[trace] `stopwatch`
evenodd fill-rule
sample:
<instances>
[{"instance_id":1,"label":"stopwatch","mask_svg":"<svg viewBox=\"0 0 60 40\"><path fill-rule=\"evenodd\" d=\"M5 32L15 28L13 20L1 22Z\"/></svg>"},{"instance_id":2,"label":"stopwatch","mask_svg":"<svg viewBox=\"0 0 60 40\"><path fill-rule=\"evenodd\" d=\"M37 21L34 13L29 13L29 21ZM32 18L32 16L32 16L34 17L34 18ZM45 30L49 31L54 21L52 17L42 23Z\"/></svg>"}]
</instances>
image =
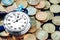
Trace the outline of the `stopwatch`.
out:
<instances>
[{"instance_id":1,"label":"stopwatch","mask_svg":"<svg viewBox=\"0 0 60 40\"><path fill-rule=\"evenodd\" d=\"M15 12L11 12L6 15L4 19L4 26L5 30L9 32L11 34L16 35L20 35L24 34L30 29L31 25L30 24L30 20L29 16L25 13L23 12L17 11Z\"/></svg>"}]
</instances>

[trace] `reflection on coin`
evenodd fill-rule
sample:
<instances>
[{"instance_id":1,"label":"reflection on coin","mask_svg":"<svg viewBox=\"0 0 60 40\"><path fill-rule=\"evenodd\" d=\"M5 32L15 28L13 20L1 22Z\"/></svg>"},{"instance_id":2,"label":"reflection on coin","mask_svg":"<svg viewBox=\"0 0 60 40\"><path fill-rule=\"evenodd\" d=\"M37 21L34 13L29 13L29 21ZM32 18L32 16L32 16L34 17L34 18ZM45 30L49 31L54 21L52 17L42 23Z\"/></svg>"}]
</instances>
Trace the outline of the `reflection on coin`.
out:
<instances>
[{"instance_id":1,"label":"reflection on coin","mask_svg":"<svg viewBox=\"0 0 60 40\"><path fill-rule=\"evenodd\" d=\"M60 25L60 16L56 16L52 18L52 22L56 25Z\"/></svg>"},{"instance_id":2,"label":"reflection on coin","mask_svg":"<svg viewBox=\"0 0 60 40\"><path fill-rule=\"evenodd\" d=\"M2 5L7 6L8 6L14 3L14 0L2 0L1 3L2 1Z\"/></svg>"},{"instance_id":3,"label":"reflection on coin","mask_svg":"<svg viewBox=\"0 0 60 40\"><path fill-rule=\"evenodd\" d=\"M47 13L45 12L38 12L36 15L36 19L40 20L41 21L45 21L48 17Z\"/></svg>"},{"instance_id":4,"label":"reflection on coin","mask_svg":"<svg viewBox=\"0 0 60 40\"><path fill-rule=\"evenodd\" d=\"M29 6L28 8L27 6L28 14L29 15L35 15L37 11L36 8L35 8L31 6Z\"/></svg>"},{"instance_id":5,"label":"reflection on coin","mask_svg":"<svg viewBox=\"0 0 60 40\"><path fill-rule=\"evenodd\" d=\"M29 5L28 4L26 0L17 0L16 2L17 6L21 6L22 4L23 8L25 8Z\"/></svg>"},{"instance_id":6,"label":"reflection on coin","mask_svg":"<svg viewBox=\"0 0 60 40\"><path fill-rule=\"evenodd\" d=\"M41 1L39 0L27 0L27 2L31 5L36 5Z\"/></svg>"},{"instance_id":7,"label":"reflection on coin","mask_svg":"<svg viewBox=\"0 0 60 40\"><path fill-rule=\"evenodd\" d=\"M54 25L50 23L47 23L43 25L43 30L48 31L46 32L51 33L55 32L55 26Z\"/></svg>"},{"instance_id":8,"label":"reflection on coin","mask_svg":"<svg viewBox=\"0 0 60 40\"><path fill-rule=\"evenodd\" d=\"M36 35L37 39L42 40L46 40L48 37L48 33L46 31L42 30L38 30L36 33Z\"/></svg>"},{"instance_id":9,"label":"reflection on coin","mask_svg":"<svg viewBox=\"0 0 60 40\"><path fill-rule=\"evenodd\" d=\"M44 8L45 6L45 1L41 0L39 4L34 7L36 8Z\"/></svg>"},{"instance_id":10,"label":"reflection on coin","mask_svg":"<svg viewBox=\"0 0 60 40\"><path fill-rule=\"evenodd\" d=\"M25 35L23 40L36 40L36 37L32 34L27 34Z\"/></svg>"},{"instance_id":11,"label":"reflection on coin","mask_svg":"<svg viewBox=\"0 0 60 40\"><path fill-rule=\"evenodd\" d=\"M52 34L51 35L52 39L55 40L60 40L60 31L57 31Z\"/></svg>"}]
</instances>

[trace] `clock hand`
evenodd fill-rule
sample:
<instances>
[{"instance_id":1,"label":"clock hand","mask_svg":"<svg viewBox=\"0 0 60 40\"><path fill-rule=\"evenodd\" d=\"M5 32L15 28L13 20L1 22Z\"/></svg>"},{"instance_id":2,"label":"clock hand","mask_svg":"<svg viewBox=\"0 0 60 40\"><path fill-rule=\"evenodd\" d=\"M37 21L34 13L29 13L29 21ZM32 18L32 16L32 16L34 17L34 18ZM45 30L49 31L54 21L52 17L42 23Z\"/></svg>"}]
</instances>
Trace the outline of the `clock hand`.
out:
<instances>
[{"instance_id":1,"label":"clock hand","mask_svg":"<svg viewBox=\"0 0 60 40\"><path fill-rule=\"evenodd\" d=\"M19 18L21 19L18 19L15 21L13 23L17 22L23 18Z\"/></svg>"},{"instance_id":2,"label":"clock hand","mask_svg":"<svg viewBox=\"0 0 60 40\"><path fill-rule=\"evenodd\" d=\"M23 15L20 17L20 19L15 18L18 19L12 23L14 23L17 22L22 19Z\"/></svg>"},{"instance_id":3,"label":"clock hand","mask_svg":"<svg viewBox=\"0 0 60 40\"><path fill-rule=\"evenodd\" d=\"M19 19L17 20L19 20L23 19L21 18Z\"/></svg>"}]
</instances>

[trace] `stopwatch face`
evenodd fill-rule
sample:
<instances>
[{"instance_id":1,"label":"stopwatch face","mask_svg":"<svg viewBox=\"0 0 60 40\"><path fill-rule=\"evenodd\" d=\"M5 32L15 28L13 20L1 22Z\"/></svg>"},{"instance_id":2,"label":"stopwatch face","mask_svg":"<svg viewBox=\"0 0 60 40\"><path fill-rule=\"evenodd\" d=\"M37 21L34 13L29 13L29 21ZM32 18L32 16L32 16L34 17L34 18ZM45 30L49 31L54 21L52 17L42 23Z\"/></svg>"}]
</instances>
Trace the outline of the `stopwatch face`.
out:
<instances>
[{"instance_id":1,"label":"stopwatch face","mask_svg":"<svg viewBox=\"0 0 60 40\"><path fill-rule=\"evenodd\" d=\"M5 28L11 31L22 31L26 29L27 26L28 28L31 27L27 25L30 25L30 19L28 15L23 12L11 12L5 16L4 23L4 28Z\"/></svg>"}]
</instances>

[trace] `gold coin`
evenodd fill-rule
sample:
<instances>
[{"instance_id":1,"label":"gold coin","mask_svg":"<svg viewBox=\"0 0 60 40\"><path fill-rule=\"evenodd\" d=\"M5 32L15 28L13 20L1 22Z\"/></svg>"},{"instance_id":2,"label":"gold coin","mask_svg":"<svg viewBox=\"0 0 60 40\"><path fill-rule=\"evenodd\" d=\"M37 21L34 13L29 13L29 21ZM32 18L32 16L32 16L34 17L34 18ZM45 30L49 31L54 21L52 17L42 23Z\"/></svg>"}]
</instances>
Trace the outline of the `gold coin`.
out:
<instances>
[{"instance_id":1,"label":"gold coin","mask_svg":"<svg viewBox=\"0 0 60 40\"><path fill-rule=\"evenodd\" d=\"M36 5L41 1L39 0L27 0L27 2L31 5Z\"/></svg>"},{"instance_id":2,"label":"gold coin","mask_svg":"<svg viewBox=\"0 0 60 40\"><path fill-rule=\"evenodd\" d=\"M51 34L52 39L55 40L60 40L60 31L55 31L55 32Z\"/></svg>"},{"instance_id":3,"label":"gold coin","mask_svg":"<svg viewBox=\"0 0 60 40\"><path fill-rule=\"evenodd\" d=\"M28 14L28 15L32 15L31 16L36 14L37 10L37 9L31 6L29 6L28 8L27 6Z\"/></svg>"},{"instance_id":4,"label":"gold coin","mask_svg":"<svg viewBox=\"0 0 60 40\"><path fill-rule=\"evenodd\" d=\"M51 19L55 16L54 15L52 12L48 11L46 11L48 15L48 20L53 20Z\"/></svg>"},{"instance_id":5,"label":"gold coin","mask_svg":"<svg viewBox=\"0 0 60 40\"><path fill-rule=\"evenodd\" d=\"M37 30L36 25L36 21L34 17L30 17L31 21L31 27L29 31L27 31L32 33L36 31Z\"/></svg>"},{"instance_id":6,"label":"gold coin","mask_svg":"<svg viewBox=\"0 0 60 40\"><path fill-rule=\"evenodd\" d=\"M0 3L0 11L6 11L6 10Z\"/></svg>"},{"instance_id":7,"label":"gold coin","mask_svg":"<svg viewBox=\"0 0 60 40\"><path fill-rule=\"evenodd\" d=\"M4 31L0 33L0 36L6 37L4 36L9 36L9 33Z\"/></svg>"},{"instance_id":8,"label":"gold coin","mask_svg":"<svg viewBox=\"0 0 60 40\"><path fill-rule=\"evenodd\" d=\"M51 5L50 10L51 12L55 13L59 13L60 11L60 5ZM57 7L58 7L58 8L57 9Z\"/></svg>"},{"instance_id":9,"label":"gold coin","mask_svg":"<svg viewBox=\"0 0 60 40\"><path fill-rule=\"evenodd\" d=\"M45 21L48 17L47 13L45 12L44 12L40 11L42 12L37 12L36 17L35 15L36 19L37 19L41 21Z\"/></svg>"},{"instance_id":10,"label":"gold coin","mask_svg":"<svg viewBox=\"0 0 60 40\"><path fill-rule=\"evenodd\" d=\"M36 20L36 27L37 29L41 28L42 23Z\"/></svg>"},{"instance_id":11,"label":"gold coin","mask_svg":"<svg viewBox=\"0 0 60 40\"><path fill-rule=\"evenodd\" d=\"M51 19L55 16L54 15L53 13L49 11L44 11L47 13L48 17L44 22L47 22L49 20L53 20Z\"/></svg>"},{"instance_id":12,"label":"gold coin","mask_svg":"<svg viewBox=\"0 0 60 40\"><path fill-rule=\"evenodd\" d=\"M38 29L40 30L37 30L36 35L37 39L42 40L46 40L48 37L48 33L46 31L42 30Z\"/></svg>"},{"instance_id":13,"label":"gold coin","mask_svg":"<svg viewBox=\"0 0 60 40\"><path fill-rule=\"evenodd\" d=\"M17 6L19 6L23 5L24 9L25 8L29 5L28 4L26 0L17 0L16 2Z\"/></svg>"},{"instance_id":14,"label":"gold coin","mask_svg":"<svg viewBox=\"0 0 60 40\"><path fill-rule=\"evenodd\" d=\"M46 9L50 8L50 2L49 1L45 1L45 5L44 9Z\"/></svg>"},{"instance_id":15,"label":"gold coin","mask_svg":"<svg viewBox=\"0 0 60 40\"><path fill-rule=\"evenodd\" d=\"M49 0L51 3L56 4L60 3L60 0Z\"/></svg>"},{"instance_id":16,"label":"gold coin","mask_svg":"<svg viewBox=\"0 0 60 40\"><path fill-rule=\"evenodd\" d=\"M55 25L51 23L47 23L43 25L43 30L48 31L46 32L51 33L55 32Z\"/></svg>"},{"instance_id":17,"label":"gold coin","mask_svg":"<svg viewBox=\"0 0 60 40\"><path fill-rule=\"evenodd\" d=\"M29 32L34 33L32 32L36 32L37 28L34 26L33 25L29 31Z\"/></svg>"},{"instance_id":18,"label":"gold coin","mask_svg":"<svg viewBox=\"0 0 60 40\"><path fill-rule=\"evenodd\" d=\"M25 35L23 40L36 40L36 37L32 34L27 34Z\"/></svg>"},{"instance_id":19,"label":"gold coin","mask_svg":"<svg viewBox=\"0 0 60 40\"><path fill-rule=\"evenodd\" d=\"M17 7L16 3L15 2L12 6L8 6L6 9L5 7L6 11L6 12L10 12L16 9Z\"/></svg>"},{"instance_id":20,"label":"gold coin","mask_svg":"<svg viewBox=\"0 0 60 40\"><path fill-rule=\"evenodd\" d=\"M36 8L40 8L38 9L43 8L45 7L45 1L41 0L39 4L34 7Z\"/></svg>"},{"instance_id":21,"label":"gold coin","mask_svg":"<svg viewBox=\"0 0 60 40\"><path fill-rule=\"evenodd\" d=\"M60 16L56 16L52 18L52 22L56 25L60 25Z\"/></svg>"}]
</instances>

